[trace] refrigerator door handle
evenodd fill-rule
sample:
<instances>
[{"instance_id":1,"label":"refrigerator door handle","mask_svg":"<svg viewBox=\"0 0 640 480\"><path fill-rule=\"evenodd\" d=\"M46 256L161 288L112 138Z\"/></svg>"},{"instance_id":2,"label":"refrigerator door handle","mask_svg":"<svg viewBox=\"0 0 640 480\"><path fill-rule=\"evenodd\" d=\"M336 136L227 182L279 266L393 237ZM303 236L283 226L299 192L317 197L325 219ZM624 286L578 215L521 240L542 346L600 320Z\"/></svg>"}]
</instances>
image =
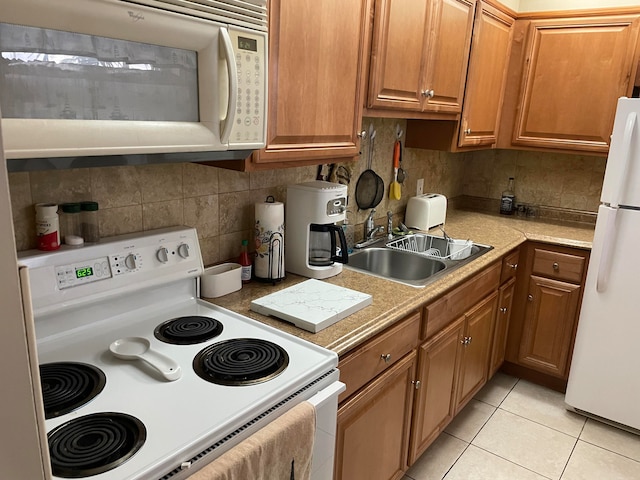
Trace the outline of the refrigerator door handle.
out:
<instances>
[{"instance_id":1,"label":"refrigerator door handle","mask_svg":"<svg viewBox=\"0 0 640 480\"><path fill-rule=\"evenodd\" d=\"M604 241L598 265L596 287L597 292L602 293L607 290L607 285L617 234L616 226L617 208L602 208L600 212L601 214L606 212L605 225L605 233L603 236Z\"/></svg>"},{"instance_id":2,"label":"refrigerator door handle","mask_svg":"<svg viewBox=\"0 0 640 480\"><path fill-rule=\"evenodd\" d=\"M620 175L615 183L618 187L613 192L617 192L617 196L611 205L612 207L617 208L624 198L625 188L627 181L627 176L632 157L633 147L632 143L637 121L637 112L631 112L627 118L623 138L624 163L619 171Z\"/></svg>"}]
</instances>

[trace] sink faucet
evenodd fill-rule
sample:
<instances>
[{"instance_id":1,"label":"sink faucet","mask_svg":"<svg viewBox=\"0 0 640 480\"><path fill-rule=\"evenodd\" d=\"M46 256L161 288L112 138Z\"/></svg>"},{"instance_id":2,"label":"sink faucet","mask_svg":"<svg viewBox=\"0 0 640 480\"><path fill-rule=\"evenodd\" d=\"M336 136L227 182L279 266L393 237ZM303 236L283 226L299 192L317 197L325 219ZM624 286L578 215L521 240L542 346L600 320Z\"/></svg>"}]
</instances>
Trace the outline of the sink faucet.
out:
<instances>
[{"instance_id":1,"label":"sink faucet","mask_svg":"<svg viewBox=\"0 0 640 480\"><path fill-rule=\"evenodd\" d=\"M364 223L364 241L372 240L377 232L384 232L384 226L381 225L376 227L374 223L373 216L375 212L375 209L371 209L370 213Z\"/></svg>"}]
</instances>

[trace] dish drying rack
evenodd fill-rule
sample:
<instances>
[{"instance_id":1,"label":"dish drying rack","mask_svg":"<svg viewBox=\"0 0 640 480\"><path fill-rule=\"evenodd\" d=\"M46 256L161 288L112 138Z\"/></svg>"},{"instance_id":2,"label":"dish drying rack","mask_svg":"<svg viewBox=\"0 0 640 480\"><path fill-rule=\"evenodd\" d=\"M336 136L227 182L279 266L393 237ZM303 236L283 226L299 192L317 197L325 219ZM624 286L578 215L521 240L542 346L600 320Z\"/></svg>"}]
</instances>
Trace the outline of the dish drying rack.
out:
<instances>
[{"instance_id":1,"label":"dish drying rack","mask_svg":"<svg viewBox=\"0 0 640 480\"><path fill-rule=\"evenodd\" d=\"M436 237L429 235L412 234L404 236L386 243L387 247L398 250L408 251L432 258L447 260L460 260L471 256L473 243L471 240L466 240ZM444 245L444 253L441 251Z\"/></svg>"}]
</instances>

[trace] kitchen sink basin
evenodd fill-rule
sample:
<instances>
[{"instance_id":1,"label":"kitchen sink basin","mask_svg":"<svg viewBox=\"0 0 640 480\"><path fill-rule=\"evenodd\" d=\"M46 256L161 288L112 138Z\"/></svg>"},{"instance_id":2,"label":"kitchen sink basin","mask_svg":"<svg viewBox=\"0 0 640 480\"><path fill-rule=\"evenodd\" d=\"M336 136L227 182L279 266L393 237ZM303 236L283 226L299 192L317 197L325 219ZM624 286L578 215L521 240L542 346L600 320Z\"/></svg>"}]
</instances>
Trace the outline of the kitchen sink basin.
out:
<instances>
[{"instance_id":1,"label":"kitchen sink basin","mask_svg":"<svg viewBox=\"0 0 640 480\"><path fill-rule=\"evenodd\" d=\"M409 285L415 287L423 287L475 259L491 250L494 247L468 242L462 242L464 246L462 250L452 254L448 247L454 241L450 242L445 238L426 234L414 234L389 241L381 239L364 248L357 250L350 255L346 268Z\"/></svg>"}]
</instances>

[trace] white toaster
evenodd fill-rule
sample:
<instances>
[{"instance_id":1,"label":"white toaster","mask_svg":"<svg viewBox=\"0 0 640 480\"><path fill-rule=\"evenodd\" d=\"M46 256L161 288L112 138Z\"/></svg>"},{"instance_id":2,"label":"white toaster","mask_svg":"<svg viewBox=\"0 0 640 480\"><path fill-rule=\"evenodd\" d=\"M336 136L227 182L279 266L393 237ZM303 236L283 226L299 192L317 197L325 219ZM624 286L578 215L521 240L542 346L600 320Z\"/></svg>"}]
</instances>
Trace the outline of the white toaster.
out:
<instances>
[{"instance_id":1,"label":"white toaster","mask_svg":"<svg viewBox=\"0 0 640 480\"><path fill-rule=\"evenodd\" d=\"M409 228L426 231L435 226L442 225L445 223L447 206L447 200L445 196L440 194L429 193L410 198L408 202L405 214L405 223Z\"/></svg>"}]
</instances>

